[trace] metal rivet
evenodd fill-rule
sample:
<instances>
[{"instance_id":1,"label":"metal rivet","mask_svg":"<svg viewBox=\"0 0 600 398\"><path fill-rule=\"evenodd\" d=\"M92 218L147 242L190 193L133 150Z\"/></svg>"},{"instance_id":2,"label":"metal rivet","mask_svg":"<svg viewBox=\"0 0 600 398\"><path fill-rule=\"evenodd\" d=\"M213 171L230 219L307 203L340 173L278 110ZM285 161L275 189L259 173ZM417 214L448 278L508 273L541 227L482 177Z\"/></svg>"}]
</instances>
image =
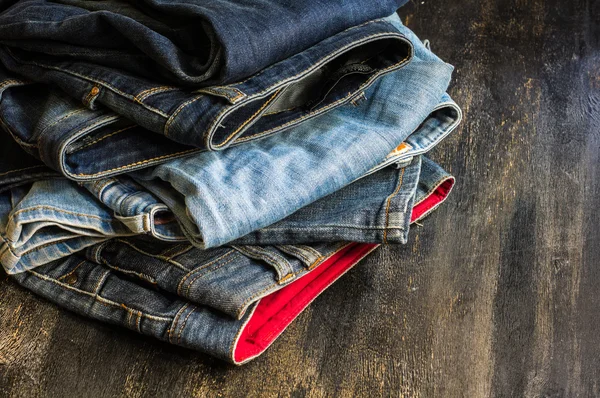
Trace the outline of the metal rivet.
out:
<instances>
[{"instance_id":1,"label":"metal rivet","mask_svg":"<svg viewBox=\"0 0 600 398\"><path fill-rule=\"evenodd\" d=\"M96 95L100 92L100 89L97 87L93 87L91 90L91 95L95 96Z\"/></svg>"},{"instance_id":2,"label":"metal rivet","mask_svg":"<svg viewBox=\"0 0 600 398\"><path fill-rule=\"evenodd\" d=\"M66 284L70 285L74 285L77 282L78 278L76 274L74 273L69 275L64 279L64 280Z\"/></svg>"}]
</instances>

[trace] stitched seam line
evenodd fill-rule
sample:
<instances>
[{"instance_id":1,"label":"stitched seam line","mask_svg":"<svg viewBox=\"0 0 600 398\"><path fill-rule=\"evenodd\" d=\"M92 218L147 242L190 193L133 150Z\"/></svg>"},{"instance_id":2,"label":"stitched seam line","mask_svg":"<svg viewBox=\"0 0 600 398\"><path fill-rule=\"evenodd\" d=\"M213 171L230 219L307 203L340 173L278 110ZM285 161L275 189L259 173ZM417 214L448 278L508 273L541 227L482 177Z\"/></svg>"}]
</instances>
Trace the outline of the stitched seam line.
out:
<instances>
[{"instance_id":1,"label":"stitched seam line","mask_svg":"<svg viewBox=\"0 0 600 398\"><path fill-rule=\"evenodd\" d=\"M288 251L290 254L295 255L301 258L306 263L310 263L310 260L299 250L295 248L290 245L277 245L276 247L280 250L284 251L284 252Z\"/></svg>"},{"instance_id":2,"label":"stitched seam line","mask_svg":"<svg viewBox=\"0 0 600 398\"><path fill-rule=\"evenodd\" d=\"M60 209L45 205L38 205L33 207L25 209L20 210L12 214L7 221L7 225L13 223L14 217L21 214L41 209L44 209L58 212L80 217L96 219L102 221L108 222L112 222L114 219L105 219L97 216L84 214Z\"/></svg>"},{"instance_id":3,"label":"stitched seam line","mask_svg":"<svg viewBox=\"0 0 600 398\"><path fill-rule=\"evenodd\" d=\"M169 130L170 126L174 121L177 115L188 105L203 97L203 95L199 95L185 102L178 107L178 108L167 121L164 128L164 132L165 137L169 137Z\"/></svg>"},{"instance_id":4,"label":"stitched seam line","mask_svg":"<svg viewBox=\"0 0 600 398\"><path fill-rule=\"evenodd\" d=\"M169 342L173 343L172 339L172 335L173 329L177 327L177 322L181 315L190 304L191 303L185 303L183 307L178 311L175 317L172 322L171 326L168 331L168 334Z\"/></svg>"},{"instance_id":5,"label":"stitched seam line","mask_svg":"<svg viewBox=\"0 0 600 398\"><path fill-rule=\"evenodd\" d=\"M168 250L160 254L170 259L172 259L178 256L186 253L194 248L194 246L192 245L186 244L182 244L186 247L184 247L180 250L173 252L171 252Z\"/></svg>"},{"instance_id":6,"label":"stitched seam line","mask_svg":"<svg viewBox=\"0 0 600 398\"><path fill-rule=\"evenodd\" d=\"M375 20L365 22L365 23L355 26L350 27L336 34L336 36L340 35L350 30L357 29L370 24L380 22L384 20L380 18ZM233 84L235 85L239 85L243 84L252 79L256 78L262 74L263 74L268 71L272 68L277 65L277 63L273 65L246 79L240 82ZM310 48L311 48L323 42L321 41ZM320 60L316 62L319 62L323 59ZM233 88L235 87L230 87Z\"/></svg>"},{"instance_id":7,"label":"stitched seam line","mask_svg":"<svg viewBox=\"0 0 600 398\"><path fill-rule=\"evenodd\" d=\"M0 123L3 127L14 140L20 145L24 147L35 148L37 151L38 147L37 144L34 144L28 143L20 139L9 127L2 118L0 115Z\"/></svg>"},{"instance_id":8,"label":"stitched seam line","mask_svg":"<svg viewBox=\"0 0 600 398\"><path fill-rule=\"evenodd\" d=\"M455 180L455 178L451 176L447 176L438 181L433 188L430 189L419 202L415 203L415 205L417 205L421 203L425 200L436 190L445 182L449 180Z\"/></svg>"},{"instance_id":9,"label":"stitched seam line","mask_svg":"<svg viewBox=\"0 0 600 398\"><path fill-rule=\"evenodd\" d=\"M215 267L210 268L204 267L205 270L206 268L206 272L204 272L200 273L193 278L188 284L186 288L186 296L184 297L189 297L191 288L197 280L221 268L235 260L239 257L239 254L236 254L226 261L227 262L222 263Z\"/></svg>"},{"instance_id":10,"label":"stitched seam line","mask_svg":"<svg viewBox=\"0 0 600 398\"><path fill-rule=\"evenodd\" d=\"M278 95L282 91L280 90L275 91L271 97L251 116L245 121L221 143L217 146L222 146L226 144L246 126L252 120L264 110ZM211 138L215 135L211 133L210 138Z\"/></svg>"},{"instance_id":11,"label":"stitched seam line","mask_svg":"<svg viewBox=\"0 0 600 398\"><path fill-rule=\"evenodd\" d=\"M120 95L133 101L135 97L120 90L108 83L104 81L86 76L72 71L63 69L59 67L41 64L34 62L27 62L20 59L11 52L10 49L6 48L7 51L14 60L22 64L31 65L37 66L44 69L49 69L56 70L62 73L69 74L80 78L88 82L93 82L98 84ZM169 116L157 108L155 108L150 106L144 103L139 102L143 107L157 114L166 118Z\"/></svg>"},{"instance_id":12,"label":"stitched seam line","mask_svg":"<svg viewBox=\"0 0 600 398\"><path fill-rule=\"evenodd\" d=\"M381 69L352 93L324 107L319 108L315 111L302 116L284 124L262 132L247 136L241 137L236 140L237 143L241 143L253 139L269 134L275 131L281 130L291 125L295 124L308 118L317 116L334 107L341 103L348 101L351 98L355 96L360 92L369 86L378 78L389 70L396 68L410 58L412 54L409 54L407 57L395 64L385 69ZM223 144L219 145L215 145L215 147L219 147Z\"/></svg>"},{"instance_id":13,"label":"stitched seam line","mask_svg":"<svg viewBox=\"0 0 600 398\"><path fill-rule=\"evenodd\" d=\"M2 81L0 84L0 89L2 89L12 84L23 85L28 84L27 82L15 79L7 79L9 80Z\"/></svg>"},{"instance_id":14,"label":"stitched seam line","mask_svg":"<svg viewBox=\"0 0 600 398\"><path fill-rule=\"evenodd\" d=\"M134 101L139 102L140 102L153 95L161 92L177 90L179 89L177 87L161 86L162 87L157 87L150 89L144 90L139 93L134 97Z\"/></svg>"},{"instance_id":15,"label":"stitched seam line","mask_svg":"<svg viewBox=\"0 0 600 398\"><path fill-rule=\"evenodd\" d=\"M271 253L264 249L259 247L246 245L242 248L239 246L234 246L239 250L243 252L245 249L250 255L254 255L259 257L259 259L265 262L276 270L278 275L281 275L279 281L287 277L291 274L293 274L293 271L291 265L285 258L277 254ZM286 271L282 268L287 268L287 273ZM271 262L267 261L270 260Z\"/></svg>"},{"instance_id":16,"label":"stitched seam line","mask_svg":"<svg viewBox=\"0 0 600 398\"><path fill-rule=\"evenodd\" d=\"M70 272L66 274L61 276L62 277L57 278L58 281L60 281L65 278L71 275L76 272L77 269L87 261L85 260L83 260L73 268Z\"/></svg>"},{"instance_id":17,"label":"stitched seam line","mask_svg":"<svg viewBox=\"0 0 600 398\"><path fill-rule=\"evenodd\" d=\"M402 171L400 175L398 185L395 191L390 196L387 201L386 207L385 218L385 226L383 234L383 242L387 244L387 237L389 221L389 211L392 199L397 195L401 188L403 182L403 178L405 169L402 169Z\"/></svg>"},{"instance_id":18,"label":"stitched seam line","mask_svg":"<svg viewBox=\"0 0 600 398\"><path fill-rule=\"evenodd\" d=\"M179 332L177 338L177 343L180 343L181 341L181 336L184 329L191 314L195 311L197 307L194 306L188 314L184 320L182 325L179 329Z\"/></svg>"},{"instance_id":19,"label":"stitched seam line","mask_svg":"<svg viewBox=\"0 0 600 398\"><path fill-rule=\"evenodd\" d=\"M6 172L0 173L0 176L8 175L9 174L31 169L38 168L42 168L46 166L40 165L36 166L33 166L10 171Z\"/></svg>"},{"instance_id":20,"label":"stitched seam line","mask_svg":"<svg viewBox=\"0 0 600 398\"><path fill-rule=\"evenodd\" d=\"M266 288L248 298L244 302L240 307L240 313L238 313L238 318L241 312L243 312L245 307L251 302L260 296L274 287L280 286L278 282L275 282ZM327 257L325 258L328 258L334 255L350 244L345 244L337 250L332 253ZM295 277L303 273L306 273L310 271L306 270L306 269L302 269L293 275Z\"/></svg>"},{"instance_id":21,"label":"stitched seam line","mask_svg":"<svg viewBox=\"0 0 600 398\"><path fill-rule=\"evenodd\" d=\"M310 251L315 255L318 257L320 257L323 255L319 251L309 246L305 245L294 245L300 248L304 248L305 250Z\"/></svg>"},{"instance_id":22,"label":"stitched seam line","mask_svg":"<svg viewBox=\"0 0 600 398\"><path fill-rule=\"evenodd\" d=\"M233 103L240 98L246 95L237 88L230 87L226 87L220 88L221 86L215 87L210 87L197 90L194 92L204 92L215 95L220 97L224 96ZM233 90L237 92L237 96L230 96L227 92L227 90Z\"/></svg>"},{"instance_id":23,"label":"stitched seam line","mask_svg":"<svg viewBox=\"0 0 600 398\"><path fill-rule=\"evenodd\" d=\"M268 88L258 93L252 95L250 98L255 98L276 88L277 86L284 85L288 82L293 80L300 76L309 74L314 70L320 67L330 59L342 54L352 47L357 47L364 42L376 37L383 36L406 38L398 33L380 33L374 35L368 36L349 44L335 52L328 55L320 59L311 66L300 73L280 81L279 81ZM204 132L204 141L209 142L214 134L215 126L219 123L223 114L229 111L233 111L236 107L224 108L213 120L212 125ZM164 135L168 137L168 129L182 109L203 96L197 96L181 105L173 115L169 119L165 125ZM413 55L411 50L406 58L387 68L381 70L373 76L373 79L386 71L395 68ZM338 102L327 107L321 108L315 115L332 106ZM240 85L249 79L239 83ZM223 145L215 145L215 147L219 147ZM372 23L377 21L369 21ZM355 93L359 91L359 87ZM370 79L368 81L371 85ZM301 118L295 120L301 120Z\"/></svg>"},{"instance_id":24,"label":"stitched seam line","mask_svg":"<svg viewBox=\"0 0 600 398\"><path fill-rule=\"evenodd\" d=\"M197 272L200 271L205 268L210 266L215 263L221 260L235 252L234 250L229 250L229 251L215 259L193 270L184 276L182 279L179 283L177 289L177 294L181 296L181 289L186 280Z\"/></svg>"},{"instance_id":25,"label":"stitched seam line","mask_svg":"<svg viewBox=\"0 0 600 398\"><path fill-rule=\"evenodd\" d=\"M129 312L129 310L134 311L128 307L124 304L115 302L111 300L105 298L97 294L78 289L57 280L53 278L43 275L31 270L27 270L26 272L35 276L41 279L61 286L64 288L89 296L93 297L102 304L114 306L120 308L126 308ZM171 322L173 318L167 318L144 313L144 317L155 320L160 321L164 321Z\"/></svg>"},{"instance_id":26,"label":"stitched seam line","mask_svg":"<svg viewBox=\"0 0 600 398\"><path fill-rule=\"evenodd\" d=\"M77 149L77 151L79 151L83 149L96 144L101 141L110 137L117 134L130 129L136 127L134 124L133 126L129 126L119 130L115 131L82 146Z\"/></svg>"},{"instance_id":27,"label":"stitched seam line","mask_svg":"<svg viewBox=\"0 0 600 398\"><path fill-rule=\"evenodd\" d=\"M96 173L92 174L78 173L80 174L69 174L73 176L84 177L93 177L97 176L128 168L130 167L142 165L153 161L160 160L168 158L195 152L200 150L196 148L188 150L171 154L161 156L133 163L115 168Z\"/></svg>"},{"instance_id":28,"label":"stitched seam line","mask_svg":"<svg viewBox=\"0 0 600 398\"><path fill-rule=\"evenodd\" d=\"M158 285L158 283L154 278L149 275L142 273L130 270L123 269L116 266L111 265L104 257L101 257L100 260L101 263L109 268L110 268L122 273L136 276L140 279L144 281L149 282L153 284Z\"/></svg>"},{"instance_id":29,"label":"stitched seam line","mask_svg":"<svg viewBox=\"0 0 600 398\"><path fill-rule=\"evenodd\" d=\"M134 250L135 251L143 255L161 260L165 261L185 271L191 271L186 267L182 264L176 261L169 258L158 255L154 255L150 253L144 251L140 249L131 243L127 241L120 239L115 239L115 241L120 242L128 246Z\"/></svg>"}]
</instances>

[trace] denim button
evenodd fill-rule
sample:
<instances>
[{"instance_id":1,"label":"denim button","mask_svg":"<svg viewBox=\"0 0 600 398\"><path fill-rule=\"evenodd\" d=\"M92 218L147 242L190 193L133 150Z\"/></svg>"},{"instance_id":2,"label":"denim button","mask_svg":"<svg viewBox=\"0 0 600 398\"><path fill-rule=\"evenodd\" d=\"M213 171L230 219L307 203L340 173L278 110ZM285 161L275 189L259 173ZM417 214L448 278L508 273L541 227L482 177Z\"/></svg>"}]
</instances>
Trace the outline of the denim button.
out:
<instances>
[{"instance_id":1,"label":"denim button","mask_svg":"<svg viewBox=\"0 0 600 398\"><path fill-rule=\"evenodd\" d=\"M69 285L73 285L77 282L78 278L76 274L74 273L69 275L64 279L65 283Z\"/></svg>"}]
</instances>

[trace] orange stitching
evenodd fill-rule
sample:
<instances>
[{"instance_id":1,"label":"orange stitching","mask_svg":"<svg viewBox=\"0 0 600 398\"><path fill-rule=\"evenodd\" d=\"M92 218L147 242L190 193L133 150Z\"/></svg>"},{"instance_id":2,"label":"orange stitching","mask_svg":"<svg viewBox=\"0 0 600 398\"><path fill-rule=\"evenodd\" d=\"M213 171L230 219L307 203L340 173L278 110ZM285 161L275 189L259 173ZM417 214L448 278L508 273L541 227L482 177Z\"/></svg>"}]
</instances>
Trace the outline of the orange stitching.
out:
<instances>
[{"instance_id":1,"label":"orange stitching","mask_svg":"<svg viewBox=\"0 0 600 398\"><path fill-rule=\"evenodd\" d=\"M158 92L175 90L179 90L178 89L177 87L167 86L160 86L162 87L157 87L150 89L144 90L137 94L133 99L136 102L140 102L152 95Z\"/></svg>"},{"instance_id":2,"label":"orange stitching","mask_svg":"<svg viewBox=\"0 0 600 398\"><path fill-rule=\"evenodd\" d=\"M412 56L411 52L407 57L395 64L387 68L380 70L352 93L324 107L318 109L317 111L309 113L282 125L274 127L272 129L248 136L238 138L235 142L240 143L245 142L252 139L266 135L275 131L281 130L286 127L311 117L314 117L325 112L326 111L339 104L346 101L350 98L366 88L368 86L372 84L374 80L380 77L384 73L389 70L397 67L403 63ZM215 145L215 147L219 147L223 145Z\"/></svg>"},{"instance_id":3,"label":"orange stitching","mask_svg":"<svg viewBox=\"0 0 600 398\"><path fill-rule=\"evenodd\" d=\"M391 201L397 194L399 192L403 182L403 177L405 169L402 169L402 171L400 175L398 185L396 189L388 199L387 201L386 210L386 216L385 227L383 235L383 242L387 244L387 234L389 222L389 210L391 202Z\"/></svg>"},{"instance_id":4,"label":"orange stitching","mask_svg":"<svg viewBox=\"0 0 600 398\"><path fill-rule=\"evenodd\" d=\"M109 270L107 270L104 275L102 275L94 289L94 294L98 296L98 292L108 277L109 275L110 277L111 271Z\"/></svg>"},{"instance_id":5,"label":"orange stitching","mask_svg":"<svg viewBox=\"0 0 600 398\"><path fill-rule=\"evenodd\" d=\"M27 82L19 80L13 79L8 79L10 80L6 80L0 83L0 89L2 89L12 84L18 84L23 85L28 84Z\"/></svg>"},{"instance_id":6,"label":"orange stitching","mask_svg":"<svg viewBox=\"0 0 600 398\"><path fill-rule=\"evenodd\" d=\"M278 89L280 90L275 91L273 95L251 116L243 123L233 132L220 144L218 144L222 146L228 142L239 132L253 119L269 105L278 95L281 91L283 89Z\"/></svg>"},{"instance_id":7,"label":"orange stitching","mask_svg":"<svg viewBox=\"0 0 600 398\"><path fill-rule=\"evenodd\" d=\"M67 277L74 273L80 266L86 262L86 260L83 260L74 268L68 273L58 278L57 280L62 280L62 279Z\"/></svg>"},{"instance_id":8,"label":"orange stitching","mask_svg":"<svg viewBox=\"0 0 600 398\"><path fill-rule=\"evenodd\" d=\"M105 139L122 132L132 128L136 127L136 125L132 125L116 131L106 135L98 139L86 144L82 146L77 149L78 151L93 145Z\"/></svg>"},{"instance_id":9,"label":"orange stitching","mask_svg":"<svg viewBox=\"0 0 600 398\"><path fill-rule=\"evenodd\" d=\"M138 311L136 322L137 331L140 333L141 333L141 329L140 324L142 314L141 311Z\"/></svg>"},{"instance_id":10,"label":"orange stitching","mask_svg":"<svg viewBox=\"0 0 600 398\"><path fill-rule=\"evenodd\" d=\"M243 92L236 88L232 87L228 87L214 86L215 87L210 87L202 89L196 90L196 92L204 92L215 95L220 97L224 95L224 96L232 102L234 102L245 95ZM235 91L238 93L235 97L231 97L226 91L230 89ZM223 90L222 92L216 90L219 89Z\"/></svg>"},{"instance_id":11,"label":"orange stitching","mask_svg":"<svg viewBox=\"0 0 600 398\"><path fill-rule=\"evenodd\" d=\"M219 261L235 252L234 250L231 250L206 264L203 265L198 268L195 269L190 272L182 279L178 285L177 290L177 294L181 296L181 289L186 280L197 272Z\"/></svg>"},{"instance_id":12,"label":"orange stitching","mask_svg":"<svg viewBox=\"0 0 600 398\"><path fill-rule=\"evenodd\" d=\"M353 42L337 51L322 58L311 67L293 76L289 77L274 84L262 91L251 96L251 98L258 97L274 89L279 86L282 86L300 76L309 74L314 70L326 63L330 59L337 57L347 51L349 47L355 47L372 38L382 36L397 37L408 43L410 50L408 56L397 63L379 71L374 77L378 77L387 70L394 68L402 63L413 55L412 46L410 42L404 36L399 33L381 33L365 37L359 41ZM213 120L213 122L209 128L204 134L208 138L205 138L206 146L209 147L208 143L214 134L215 127L223 114L233 109L232 107L225 107ZM170 116L165 126L165 136L169 136L167 134L169 127L173 122L177 115L183 108L202 97L203 96L199 96L183 103L174 114ZM303 118L299 118L285 125L287 125ZM223 145L215 145L217 148ZM373 82L367 81L369 85ZM326 107L320 111L330 108ZM377 22L371 21L367 23ZM245 82L244 81L236 84Z\"/></svg>"},{"instance_id":13,"label":"orange stitching","mask_svg":"<svg viewBox=\"0 0 600 398\"><path fill-rule=\"evenodd\" d=\"M181 315L190 304L188 301L180 310L179 310L172 322L172 325L167 332L169 337L169 342L172 342L172 335L171 335L173 327L177 327L177 322Z\"/></svg>"},{"instance_id":14,"label":"orange stitching","mask_svg":"<svg viewBox=\"0 0 600 398\"><path fill-rule=\"evenodd\" d=\"M172 116L170 116L165 125L164 132L165 137L169 137L168 133L170 126L174 121L177 115L189 104L203 97L205 95L200 95L185 102L179 106L179 107Z\"/></svg>"},{"instance_id":15,"label":"orange stitching","mask_svg":"<svg viewBox=\"0 0 600 398\"><path fill-rule=\"evenodd\" d=\"M36 166L33 166L19 169L15 170L13 170L6 172L0 173L0 176L2 176L17 172L27 170L37 168L44 167L46 166L40 165Z\"/></svg>"},{"instance_id":16,"label":"orange stitching","mask_svg":"<svg viewBox=\"0 0 600 398\"><path fill-rule=\"evenodd\" d=\"M124 308L129 311L131 309L124 304L115 302L93 293L79 289L61 282L57 280L31 270L27 270L26 272L29 273L38 278L54 284L60 285L66 289L75 291L75 292L95 298L98 303L108 306L112 306L120 308ZM149 319L159 321L172 322L172 318L162 317L149 314L144 314L143 316Z\"/></svg>"},{"instance_id":17,"label":"orange stitching","mask_svg":"<svg viewBox=\"0 0 600 398\"><path fill-rule=\"evenodd\" d=\"M272 288L278 286L278 285L277 281L271 285L247 299L240 307L242 312L248 303L255 299L259 296L267 291ZM350 244L345 244L343 245L328 256L325 258L329 258L336 254L345 248L352 244L353 243L348 243ZM294 276L297 276L301 274L309 272L305 269L301 269L301 270L294 274ZM240 313L237 313L238 317L239 317Z\"/></svg>"},{"instance_id":18,"label":"orange stitching","mask_svg":"<svg viewBox=\"0 0 600 398\"><path fill-rule=\"evenodd\" d=\"M187 322L192 313L196 310L197 307L194 306L188 314L185 319L181 327L180 328L177 338L177 342L180 343L181 339L181 336Z\"/></svg>"},{"instance_id":19,"label":"orange stitching","mask_svg":"<svg viewBox=\"0 0 600 398\"><path fill-rule=\"evenodd\" d=\"M235 260L239 257L239 254L235 256L233 256L227 261L219 265L219 266L206 271L206 272L198 274L195 278L191 280L186 289L186 297L189 296L191 288L196 281L201 278L221 268ZM202 268L206 270L207 267Z\"/></svg>"},{"instance_id":20,"label":"orange stitching","mask_svg":"<svg viewBox=\"0 0 600 398\"><path fill-rule=\"evenodd\" d=\"M165 155L154 158L149 159L142 161L140 161L126 165L111 169L96 173L92 174L86 174L82 173L78 174L68 174L73 176L88 177L92 177L104 174L134 166L142 165L156 160L160 160L176 156L199 151L196 147L188 150L172 154Z\"/></svg>"},{"instance_id":21,"label":"orange stitching","mask_svg":"<svg viewBox=\"0 0 600 398\"><path fill-rule=\"evenodd\" d=\"M102 80L90 77L70 70L34 62L27 62L20 59L12 53L9 48L4 48L10 55L14 59L21 64L30 65L34 65L44 69L56 70L62 73L72 75L89 82L93 82L105 87L126 98L133 100L134 96L131 94L126 93L120 90L108 83ZM150 106L146 104L140 103L143 107L160 115L166 118L169 116L157 108L155 108Z\"/></svg>"}]
</instances>

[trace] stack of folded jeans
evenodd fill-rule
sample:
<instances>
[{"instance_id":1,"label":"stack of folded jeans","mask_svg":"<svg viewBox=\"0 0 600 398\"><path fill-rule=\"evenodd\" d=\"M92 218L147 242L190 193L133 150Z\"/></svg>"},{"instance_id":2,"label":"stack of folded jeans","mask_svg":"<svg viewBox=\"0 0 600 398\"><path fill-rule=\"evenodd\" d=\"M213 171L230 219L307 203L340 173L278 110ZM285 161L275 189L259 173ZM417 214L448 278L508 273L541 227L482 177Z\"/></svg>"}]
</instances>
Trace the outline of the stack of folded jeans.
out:
<instances>
[{"instance_id":1,"label":"stack of folded jeans","mask_svg":"<svg viewBox=\"0 0 600 398\"><path fill-rule=\"evenodd\" d=\"M445 200L455 179L425 155L457 126L461 119L461 110L446 93L452 69L405 27L394 12L407 0L303 0L144 0L139 2L66 0L0 0L0 261L6 272L25 288L77 313L240 364L260 355L321 292L382 243L406 243L410 224L423 218Z\"/></svg>"}]
</instances>

